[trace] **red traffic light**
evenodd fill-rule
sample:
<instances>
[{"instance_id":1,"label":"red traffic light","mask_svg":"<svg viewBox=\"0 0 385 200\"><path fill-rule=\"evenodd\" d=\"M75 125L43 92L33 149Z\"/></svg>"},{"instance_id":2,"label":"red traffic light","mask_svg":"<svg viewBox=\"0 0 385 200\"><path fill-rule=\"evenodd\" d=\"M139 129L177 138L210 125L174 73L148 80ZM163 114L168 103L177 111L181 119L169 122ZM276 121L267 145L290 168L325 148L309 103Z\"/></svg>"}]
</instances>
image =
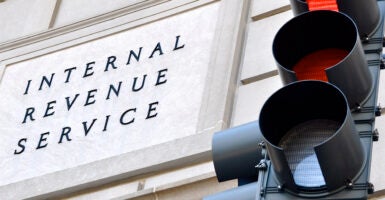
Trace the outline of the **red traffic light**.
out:
<instances>
[{"instance_id":1,"label":"red traffic light","mask_svg":"<svg viewBox=\"0 0 385 200\"><path fill-rule=\"evenodd\" d=\"M296 74L298 80L321 80L326 82L328 81L327 76L325 70L328 68L337 64L346 57L349 53L347 50L335 48L331 48L327 49L322 49L311 53L306 55L302 58L293 66L293 70Z\"/></svg>"},{"instance_id":2,"label":"red traffic light","mask_svg":"<svg viewBox=\"0 0 385 200\"><path fill-rule=\"evenodd\" d=\"M379 24L380 18L380 11L376 0L334 0L336 3L339 11L344 13L348 15L357 25L359 32L360 37L366 37L371 36ZM313 1L324 2L325 0L322 1L318 0L290 0L291 5L294 15L298 15L305 12L312 10L316 10ZM329 1L329 7L324 7L327 9L335 10Z\"/></svg>"},{"instance_id":3,"label":"red traffic light","mask_svg":"<svg viewBox=\"0 0 385 200\"><path fill-rule=\"evenodd\" d=\"M307 0L308 7L310 11L315 10L329 10L338 11L338 6L336 0Z\"/></svg>"},{"instance_id":4,"label":"red traffic light","mask_svg":"<svg viewBox=\"0 0 385 200\"><path fill-rule=\"evenodd\" d=\"M313 79L327 81L337 86L346 95L350 109L362 104L370 94L373 88L373 80L369 70L356 25L348 16L343 13L325 10L318 10L304 13L295 17L286 23L277 33L273 42L273 54L275 58L281 78L284 84L306 79Z\"/></svg>"}]
</instances>

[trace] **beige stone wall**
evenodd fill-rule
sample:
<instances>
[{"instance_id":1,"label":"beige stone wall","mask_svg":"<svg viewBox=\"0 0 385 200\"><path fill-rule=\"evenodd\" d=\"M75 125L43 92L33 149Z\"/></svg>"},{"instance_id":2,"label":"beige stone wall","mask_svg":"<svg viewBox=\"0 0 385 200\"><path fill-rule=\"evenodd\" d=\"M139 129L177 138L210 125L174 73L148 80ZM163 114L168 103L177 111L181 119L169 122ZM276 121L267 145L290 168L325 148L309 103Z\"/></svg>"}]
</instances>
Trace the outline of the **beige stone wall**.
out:
<instances>
[{"instance_id":1,"label":"beige stone wall","mask_svg":"<svg viewBox=\"0 0 385 200\"><path fill-rule=\"evenodd\" d=\"M166 23L170 26L158 30L159 36L155 33L149 37L153 40L166 35L181 26L169 23L168 19L178 19L182 16L187 16L184 26L196 24L195 28L188 33L194 35L194 31L203 31L207 29L198 25L207 22L213 22L210 26L212 36L196 33L195 36L200 36L210 41L196 47L194 55L203 54L210 59L206 63L208 69L195 72L203 79L199 79L200 85L192 86L196 89L200 87L198 99L201 103L190 113L188 107L178 109L190 117L179 116L177 120L188 120L191 116L197 120L190 123L194 130L187 135L183 128L174 129L177 137L168 141L159 141L156 145L143 140L146 147L108 157L101 157L97 150L91 161L80 157L88 155L77 152L68 152L75 157L66 157L59 153L41 157L37 163L32 151L24 155L32 164L13 164L21 167L32 165L38 170L19 170L24 173L18 173L17 168L8 167L6 175L14 179L4 179L10 181L0 186L0 196L5 199L22 199L26 198L37 199L55 198L82 199L122 199L154 197L162 196L166 199L177 194L187 199L193 194L193 199L199 199L206 195L235 186L235 181L217 185L211 157L211 138L213 133L229 126L236 88L246 23L248 19L249 1L211 0L134 1L129 0L106 4L101 1L30 1L6 0L0 4L1 15L9 20L1 22L0 26L5 27L0 43L0 77L4 94L15 93L15 99L20 92L12 92L12 77L22 74L19 78L27 78L34 73L34 66L38 66L40 75L46 73L61 72L64 68L52 66L47 63L61 64L57 58L63 58L63 52L70 60L74 54L81 60L82 55L87 57L88 45L99 44L103 40L134 32L155 24ZM8 155L1 162L7 164L18 162L18 158ZM65 164L53 165L45 163L47 157L52 161L59 157ZM114 51L113 46L93 48L95 52ZM173 88L174 95L164 94L165 97L178 96L178 92L193 93L182 89ZM7 110L8 115L1 118L7 120L7 116L16 117L17 112L12 114L8 109L13 107L5 105L1 108ZM191 64L190 69L204 59L191 60L185 67ZM17 127L2 127L4 132L17 131ZM47 149L54 146L50 140L43 139L43 144L48 143ZM62 159L71 159L76 157L82 161L66 162ZM164 63L174 63L181 58L171 58ZM188 14L203 10L196 18ZM132 39L137 46L143 43L139 40ZM103 144L92 148L103 150ZM2 135L12 140L12 134ZM36 65L35 60L46 60ZM22 14L12 14L18 9ZM54 127L54 123L47 123L46 125ZM88 116L91 112L76 117ZM216 11L204 9L214 7ZM6 104L14 104L12 99ZM34 102L38 103L45 100L41 99ZM49 171L42 172L43 167ZM191 49L195 44L190 42ZM49 62L52 58L57 62ZM7 125L13 124L12 119ZM53 92L51 98L57 95ZM57 119L61 123L64 119ZM168 131L165 136L173 132ZM195 187L195 191L188 190ZM72 162L71 167L66 165ZM165 125L159 121L160 126ZM185 78L190 78L187 73ZM30 146L30 151L35 148ZM201 193L195 192L202 189Z\"/></svg>"},{"instance_id":2,"label":"beige stone wall","mask_svg":"<svg viewBox=\"0 0 385 200\"><path fill-rule=\"evenodd\" d=\"M133 200L199 200L206 196L214 193L220 191L228 189L236 186L235 182L229 182L218 184L216 178L211 178L213 179L208 179L203 181L195 182L191 184L179 187L176 187L168 190L137 198L133 198Z\"/></svg>"},{"instance_id":3,"label":"beige stone wall","mask_svg":"<svg viewBox=\"0 0 385 200\"><path fill-rule=\"evenodd\" d=\"M199 164L181 168L139 176L128 179L112 182L89 189L81 190L77 192L56 196L55 198L72 200L101 199L132 199L136 200L165 199L196 200L201 199L206 196L212 194L238 186L236 181L229 181L219 184L213 171L212 162L207 163Z\"/></svg>"},{"instance_id":4,"label":"beige stone wall","mask_svg":"<svg viewBox=\"0 0 385 200\"><path fill-rule=\"evenodd\" d=\"M2 19L0 22L0 27L2 27L0 33L0 43L9 41L32 34L48 30L53 22L53 17L55 14L56 0L36 0L32 1L18 0L7 0L0 3L0 18Z\"/></svg>"}]
</instances>

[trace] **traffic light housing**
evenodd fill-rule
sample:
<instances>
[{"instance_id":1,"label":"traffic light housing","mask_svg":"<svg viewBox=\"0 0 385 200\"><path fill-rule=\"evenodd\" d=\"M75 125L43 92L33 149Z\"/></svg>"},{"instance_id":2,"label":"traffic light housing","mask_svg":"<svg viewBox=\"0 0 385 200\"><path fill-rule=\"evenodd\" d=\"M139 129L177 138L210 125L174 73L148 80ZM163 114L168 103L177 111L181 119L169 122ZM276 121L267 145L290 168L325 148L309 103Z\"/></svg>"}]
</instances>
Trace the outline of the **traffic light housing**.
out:
<instances>
[{"instance_id":1,"label":"traffic light housing","mask_svg":"<svg viewBox=\"0 0 385 200\"><path fill-rule=\"evenodd\" d=\"M251 183L220 193L205 198L205 200L252 199L274 200L279 199L367 199L368 194L374 191L373 185L369 183L372 143L379 136L374 132L380 66L382 62L383 26L385 2L372 0L336 0L340 12L330 11L310 11L305 0L290 0L295 17L284 25L277 34L273 43L273 54L284 86L270 97L262 108L259 120L259 127L255 126L254 134L263 136L263 142L255 141L253 145L264 148L255 150L254 162L245 162L247 166L237 167L226 171L242 171L255 169L257 180L252 179ZM319 53L305 61L304 71L295 69L299 61L313 52ZM226 151L216 151L215 143L218 139L214 135L213 142L213 164L221 163L215 157ZM218 178L221 181L239 177L231 176L223 178L221 170L215 167ZM244 132L234 129L232 135L227 137L229 141L238 137L236 132ZM326 54L328 62L314 65L319 60L323 61ZM242 144L231 151L243 151ZM234 156L230 160L242 162ZM226 154L239 154L227 150ZM251 153L247 158L252 158ZM329 59L329 55L335 56Z\"/></svg>"},{"instance_id":2,"label":"traffic light housing","mask_svg":"<svg viewBox=\"0 0 385 200\"><path fill-rule=\"evenodd\" d=\"M375 114L377 99L379 75L382 53L384 2L378 2L379 7L373 7L371 1L361 1L362 7L360 12L368 13L368 24L374 24L370 28L357 24L358 29L354 30L353 26L359 20L366 19L331 11L314 11L301 13L285 24L276 35L273 44L273 52L284 87L271 96L262 109L259 120L262 133L265 139L269 158L266 162L268 166L267 170L260 171L259 178L261 185L257 199L350 199L367 199L368 193L374 192L373 185L369 181L372 144L374 137ZM309 73L325 73L326 79L320 86L315 86L317 81L311 81L306 78L298 78L298 72L293 69L297 62L308 55L324 49L342 49L349 52L335 63L320 70L313 66L318 64L309 65L307 69L316 68ZM343 108L338 92L331 92L327 88L333 84L346 98L348 105L345 121L341 123ZM313 154L301 152L304 148L294 148L294 163L289 155L293 152L288 145L284 146L286 139L298 146L302 143L308 144L307 149L313 149ZM313 143L312 135L326 130L333 124L337 124L338 128L334 127L334 132L328 137L320 138ZM308 121L312 122L320 116L327 119L331 118L339 123L327 122L318 124L304 123ZM291 130L306 130L305 138L289 137L291 135L302 135ZM299 10L295 4L302 1L291 0L294 12ZM341 3L345 6L350 2L339 0L339 8L343 13ZM357 9L358 1L351 1L353 10ZM319 175L308 175L315 168ZM311 75L309 79L318 79L319 75ZM364 10L369 6L373 9L372 13ZM301 163L312 160L313 165ZM339 112L341 119L336 120ZM300 174L295 174L298 167ZM302 166L311 167L306 169Z\"/></svg>"}]
</instances>

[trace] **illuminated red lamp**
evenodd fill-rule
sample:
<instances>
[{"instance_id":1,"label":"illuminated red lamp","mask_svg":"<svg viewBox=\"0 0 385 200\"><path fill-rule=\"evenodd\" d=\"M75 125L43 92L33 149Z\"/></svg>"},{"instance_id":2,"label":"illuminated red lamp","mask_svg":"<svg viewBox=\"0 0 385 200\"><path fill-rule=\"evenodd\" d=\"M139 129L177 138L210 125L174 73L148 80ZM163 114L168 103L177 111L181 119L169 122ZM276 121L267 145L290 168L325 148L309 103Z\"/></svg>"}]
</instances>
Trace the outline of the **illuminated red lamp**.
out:
<instances>
[{"instance_id":1,"label":"illuminated red lamp","mask_svg":"<svg viewBox=\"0 0 385 200\"><path fill-rule=\"evenodd\" d=\"M308 7L310 11L317 10L329 10L338 11L338 6L336 0L307 0Z\"/></svg>"},{"instance_id":2,"label":"illuminated red lamp","mask_svg":"<svg viewBox=\"0 0 385 200\"><path fill-rule=\"evenodd\" d=\"M347 98L350 108L354 108L361 105L371 93L373 85L371 74L369 70L356 25L352 19L343 13L327 10L318 10L301 14L293 18L285 24L281 28L277 33L273 41L273 54L277 64L279 73L282 80L285 85L300 80L317 80L326 81L335 85L344 93Z\"/></svg>"},{"instance_id":3,"label":"illuminated red lamp","mask_svg":"<svg viewBox=\"0 0 385 200\"><path fill-rule=\"evenodd\" d=\"M325 72L326 69L337 64L347 56L349 52L343 49L331 48L319 50L304 56L293 68L297 75L297 80L319 80L327 82L328 81L327 76Z\"/></svg>"},{"instance_id":4,"label":"illuminated red lamp","mask_svg":"<svg viewBox=\"0 0 385 200\"><path fill-rule=\"evenodd\" d=\"M349 16L356 24L358 28L360 37L365 38L370 37L374 33L380 22L380 11L378 5L377 0L290 0L291 7L294 14L296 16L302 13L315 10L332 10L341 12Z\"/></svg>"}]
</instances>

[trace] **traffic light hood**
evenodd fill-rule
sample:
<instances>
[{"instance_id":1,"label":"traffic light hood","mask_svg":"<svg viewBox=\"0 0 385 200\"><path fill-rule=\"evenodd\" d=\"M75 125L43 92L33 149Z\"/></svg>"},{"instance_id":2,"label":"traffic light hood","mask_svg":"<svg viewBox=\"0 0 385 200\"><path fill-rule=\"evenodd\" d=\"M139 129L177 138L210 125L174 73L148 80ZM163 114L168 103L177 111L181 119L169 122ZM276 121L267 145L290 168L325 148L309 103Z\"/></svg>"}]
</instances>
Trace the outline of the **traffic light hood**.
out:
<instances>
[{"instance_id":1,"label":"traffic light hood","mask_svg":"<svg viewBox=\"0 0 385 200\"><path fill-rule=\"evenodd\" d=\"M273 54L277 64L279 73L282 81L285 85L295 81L301 80L300 71L295 71L301 60L305 60L305 66L301 66L306 74L324 74L328 82L333 84L340 88L347 98L350 108L354 108L362 104L370 94L373 88L373 81L367 63L360 39L358 35L357 27L350 17L342 13L333 11L322 10L303 13L295 17L282 26L276 35L273 41ZM327 57L320 58L321 53L330 51L347 52L340 58L336 58L336 53L322 54ZM309 55L317 53L322 52L309 60ZM328 62L327 55L331 61L334 59L333 64L321 62ZM314 79L310 76L309 79Z\"/></svg>"},{"instance_id":2,"label":"traffic light hood","mask_svg":"<svg viewBox=\"0 0 385 200\"><path fill-rule=\"evenodd\" d=\"M267 152L272 163L276 178L279 184L290 192L298 194L324 191L333 192L345 188L350 181L354 181L360 174L365 164L366 156L344 95L338 88L333 85L326 82L318 81L298 81L285 86L272 95L265 103L261 110L259 119L260 129L266 143Z\"/></svg>"},{"instance_id":3,"label":"traffic light hood","mask_svg":"<svg viewBox=\"0 0 385 200\"><path fill-rule=\"evenodd\" d=\"M380 13L378 5L376 0L336 0L339 11L344 13L351 17L357 25L361 37L366 37L371 36L379 24L380 18ZM305 12L309 11L308 3L304 0L290 0L291 5L294 15L298 15Z\"/></svg>"}]
</instances>

